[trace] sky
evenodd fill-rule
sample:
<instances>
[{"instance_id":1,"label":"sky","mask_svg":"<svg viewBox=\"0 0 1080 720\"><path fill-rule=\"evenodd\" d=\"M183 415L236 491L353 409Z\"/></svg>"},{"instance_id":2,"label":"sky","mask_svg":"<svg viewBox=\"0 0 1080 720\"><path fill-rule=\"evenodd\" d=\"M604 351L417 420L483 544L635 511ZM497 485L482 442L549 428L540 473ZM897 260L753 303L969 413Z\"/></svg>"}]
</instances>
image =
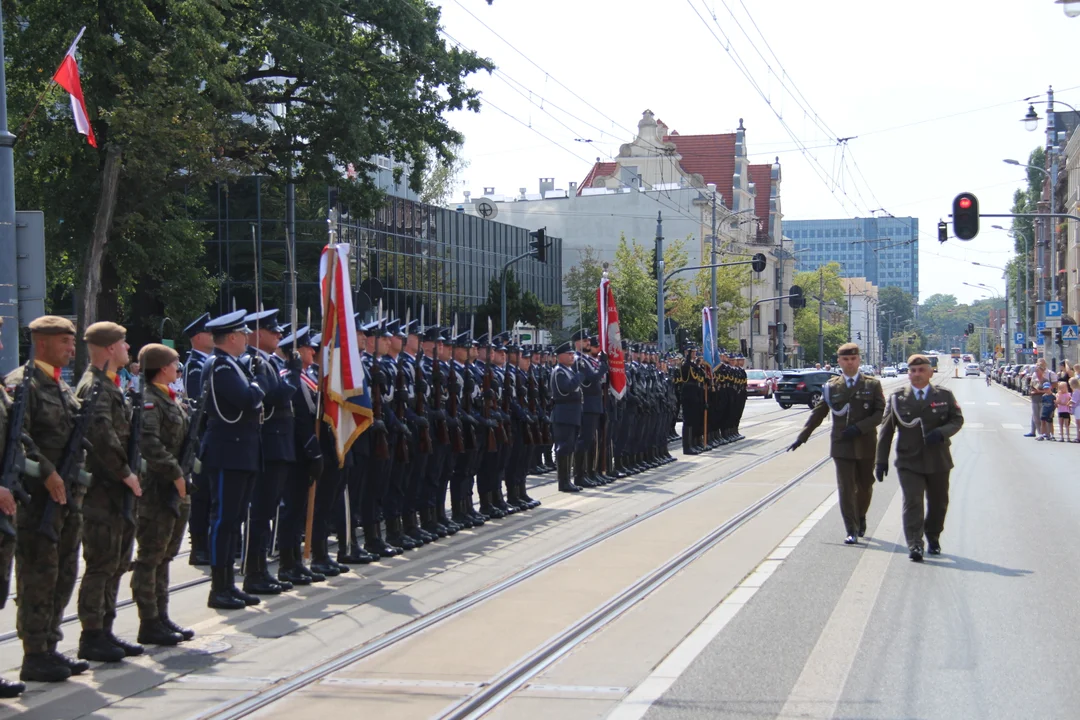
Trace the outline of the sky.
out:
<instances>
[{"instance_id":1,"label":"sky","mask_svg":"<svg viewBox=\"0 0 1080 720\"><path fill-rule=\"evenodd\" d=\"M584 178L595 159L607 160L632 138L645 108L681 134L731 133L743 118L751 162L766 163L779 156L782 167L781 203L785 219L868 217L875 211L920 218L920 299L946 292L967 303L987 293L962 282L984 283L1005 292L1001 272L973 266L972 261L1002 266L1012 257L1012 238L989 226L1010 221L984 219L974 240L937 243L937 221L948 218L953 198L962 190L976 193L983 213L1009 213L1014 190L1025 185L1023 170L1003 163L1005 157L1025 161L1032 150L1045 143L1045 125L1030 133L1021 124L1031 95L1043 100L1050 84L1061 101L1080 107L1079 18L1069 19L1052 0L909 1L905 2L759 0L491 0L437 0L447 38L493 61L498 70L471 77L485 104L480 113L452 112L450 122L465 135L464 157L468 162L454 200L468 190L477 198L485 186L511 196L522 187L537 193L539 177L554 177L557 189Z\"/></svg>"}]
</instances>

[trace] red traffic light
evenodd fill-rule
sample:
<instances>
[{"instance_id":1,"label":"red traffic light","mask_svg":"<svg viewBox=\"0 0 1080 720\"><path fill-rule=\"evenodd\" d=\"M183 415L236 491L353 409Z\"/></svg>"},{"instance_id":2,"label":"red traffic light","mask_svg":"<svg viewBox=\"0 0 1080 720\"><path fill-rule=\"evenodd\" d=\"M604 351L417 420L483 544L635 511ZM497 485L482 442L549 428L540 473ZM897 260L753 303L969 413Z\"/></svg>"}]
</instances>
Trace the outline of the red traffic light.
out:
<instances>
[{"instance_id":1,"label":"red traffic light","mask_svg":"<svg viewBox=\"0 0 1080 720\"><path fill-rule=\"evenodd\" d=\"M966 197L961 197L958 202L960 209L970 209L972 202L970 198Z\"/></svg>"}]
</instances>

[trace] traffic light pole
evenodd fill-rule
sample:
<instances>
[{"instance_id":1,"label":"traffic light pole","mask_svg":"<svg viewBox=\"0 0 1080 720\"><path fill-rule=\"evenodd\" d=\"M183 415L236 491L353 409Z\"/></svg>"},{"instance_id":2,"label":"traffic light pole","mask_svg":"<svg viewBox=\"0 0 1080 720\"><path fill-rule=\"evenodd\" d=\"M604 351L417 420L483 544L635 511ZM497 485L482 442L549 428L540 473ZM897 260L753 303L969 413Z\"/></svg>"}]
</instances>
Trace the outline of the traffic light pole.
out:
<instances>
[{"instance_id":1,"label":"traffic light pole","mask_svg":"<svg viewBox=\"0 0 1080 720\"><path fill-rule=\"evenodd\" d=\"M525 258L533 255L532 251L529 251L513 258L504 264L501 275L501 332L507 331L507 293L506 288L507 272L511 265Z\"/></svg>"},{"instance_id":2,"label":"traffic light pole","mask_svg":"<svg viewBox=\"0 0 1080 720\"><path fill-rule=\"evenodd\" d=\"M3 335L3 347L0 351L0 376L5 375L19 364L19 329L16 230L16 216L13 149L16 137L7 130L6 79L4 64L3 15L0 9L0 316L6 329Z\"/></svg>"},{"instance_id":3,"label":"traffic light pole","mask_svg":"<svg viewBox=\"0 0 1080 720\"><path fill-rule=\"evenodd\" d=\"M780 301L798 297L802 299L803 295L786 294L784 295L761 299L753 303L750 310L750 317L753 318L754 312L758 306L762 304L779 300ZM784 345L783 344L783 333L779 327L777 328L778 348L778 354L779 358L778 365L778 370L783 370ZM751 357L751 363L754 363L754 349L753 340L754 334L751 327L749 349L749 353Z\"/></svg>"}]
</instances>

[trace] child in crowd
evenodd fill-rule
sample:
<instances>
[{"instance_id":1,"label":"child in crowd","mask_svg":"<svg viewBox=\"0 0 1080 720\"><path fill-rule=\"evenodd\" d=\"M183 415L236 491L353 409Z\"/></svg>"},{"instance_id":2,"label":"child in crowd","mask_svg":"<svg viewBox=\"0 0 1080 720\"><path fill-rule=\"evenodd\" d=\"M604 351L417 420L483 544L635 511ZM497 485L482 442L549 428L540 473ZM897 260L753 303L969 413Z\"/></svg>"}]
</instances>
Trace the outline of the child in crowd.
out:
<instances>
[{"instance_id":1,"label":"child in crowd","mask_svg":"<svg viewBox=\"0 0 1080 720\"><path fill-rule=\"evenodd\" d=\"M1071 421L1073 405L1072 396L1068 383L1063 381L1057 384L1056 404L1059 432L1059 440L1062 442L1071 442Z\"/></svg>"},{"instance_id":2,"label":"child in crowd","mask_svg":"<svg viewBox=\"0 0 1080 720\"><path fill-rule=\"evenodd\" d=\"M1071 406L1074 416L1080 408L1080 377L1074 377L1070 379L1069 383L1071 390ZM1078 436L1075 442L1080 443L1080 425L1078 425Z\"/></svg>"},{"instance_id":3,"label":"child in crowd","mask_svg":"<svg viewBox=\"0 0 1080 720\"><path fill-rule=\"evenodd\" d=\"M1037 439L1055 441L1053 424L1054 414L1056 403L1056 397L1051 390L1051 384L1046 382L1040 387L1043 391L1041 398L1041 406L1040 426L1041 436Z\"/></svg>"}]
</instances>

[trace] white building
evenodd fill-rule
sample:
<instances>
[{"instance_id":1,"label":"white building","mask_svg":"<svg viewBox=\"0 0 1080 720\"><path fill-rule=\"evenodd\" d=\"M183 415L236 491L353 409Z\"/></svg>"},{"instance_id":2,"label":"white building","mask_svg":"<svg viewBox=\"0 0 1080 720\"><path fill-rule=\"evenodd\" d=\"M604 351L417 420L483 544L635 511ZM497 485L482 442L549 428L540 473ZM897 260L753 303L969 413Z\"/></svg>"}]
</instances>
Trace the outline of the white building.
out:
<instances>
[{"instance_id":1,"label":"white building","mask_svg":"<svg viewBox=\"0 0 1080 720\"><path fill-rule=\"evenodd\" d=\"M565 189L555 187L554 178L541 178L537 194L522 188L513 197L496 193L496 188L484 188L483 198L467 196L462 210L478 215L478 208L495 207L499 221L531 229L546 228L549 234L563 238L563 276L578 262L585 247L594 249L600 261L613 262L621 236L650 248L654 247L659 212L666 246L675 239L686 239L690 266L709 264L715 214L717 262L745 259L757 252L766 254L768 265L743 292L751 302L784 294L790 285L793 267L790 244L782 239L779 164L750 165L742 122L734 134L679 135L646 110L639 121L637 137L622 146L612 162L597 162L581 184L570 182ZM786 302L769 301L731 333L754 350L753 367L776 367L777 322L783 323L785 356L792 356L793 324L791 311Z\"/></svg>"},{"instance_id":2,"label":"white building","mask_svg":"<svg viewBox=\"0 0 1080 720\"><path fill-rule=\"evenodd\" d=\"M849 341L857 344L860 349L860 354L867 364L877 364L883 361L880 344L877 340L879 336L877 319L878 289L871 281L861 278L841 278L841 282L848 301ZM894 363L897 359L890 356L889 360Z\"/></svg>"}]
</instances>

